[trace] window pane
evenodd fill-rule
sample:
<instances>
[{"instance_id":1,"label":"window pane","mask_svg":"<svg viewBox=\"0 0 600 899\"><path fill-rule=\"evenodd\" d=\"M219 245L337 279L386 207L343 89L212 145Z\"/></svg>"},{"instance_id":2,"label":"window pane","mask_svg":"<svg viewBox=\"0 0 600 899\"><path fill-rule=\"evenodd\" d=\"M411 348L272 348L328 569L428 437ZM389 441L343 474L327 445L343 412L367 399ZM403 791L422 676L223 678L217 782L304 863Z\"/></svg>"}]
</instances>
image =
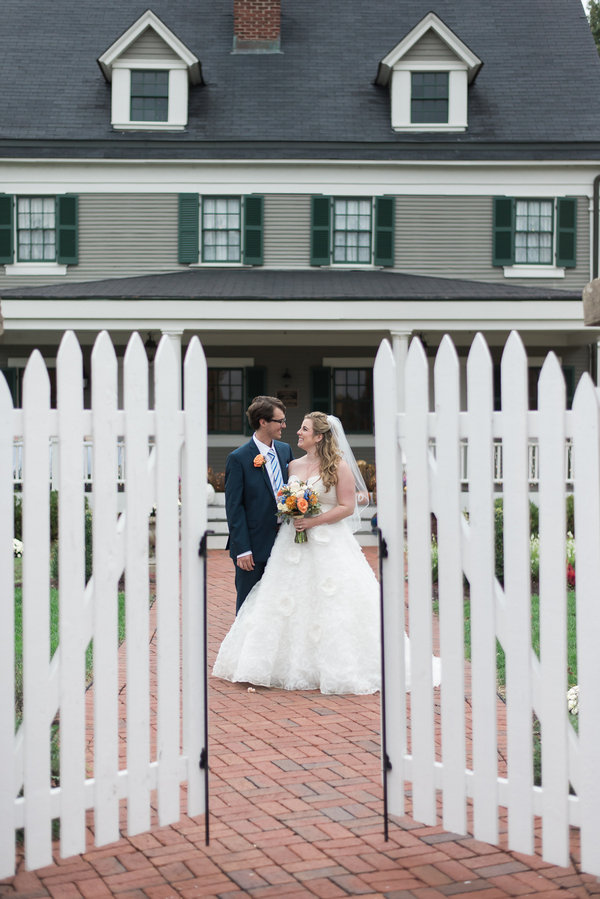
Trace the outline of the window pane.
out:
<instances>
[{"instance_id":1,"label":"window pane","mask_svg":"<svg viewBox=\"0 0 600 899\"><path fill-rule=\"evenodd\" d=\"M202 231L203 261L234 262L239 262L241 258L241 203L240 198L207 198L202 205Z\"/></svg>"},{"instance_id":2,"label":"window pane","mask_svg":"<svg viewBox=\"0 0 600 899\"><path fill-rule=\"evenodd\" d=\"M448 123L448 72L434 72L424 73L412 72L411 77L411 123Z\"/></svg>"},{"instance_id":3,"label":"window pane","mask_svg":"<svg viewBox=\"0 0 600 899\"><path fill-rule=\"evenodd\" d=\"M130 116L132 121L168 121L168 93L169 73L165 71L137 71L131 71L131 83Z\"/></svg>"},{"instance_id":4,"label":"window pane","mask_svg":"<svg viewBox=\"0 0 600 899\"><path fill-rule=\"evenodd\" d=\"M371 262L371 239L372 217L371 213L372 203L371 199L335 199L334 204L333 247L333 261L337 263L350 263L359 262L367 264Z\"/></svg>"},{"instance_id":5,"label":"window pane","mask_svg":"<svg viewBox=\"0 0 600 899\"><path fill-rule=\"evenodd\" d=\"M552 264L553 258L553 202L548 200L539 200L518 200L516 206L515 262L522 264Z\"/></svg>"},{"instance_id":6,"label":"window pane","mask_svg":"<svg viewBox=\"0 0 600 899\"><path fill-rule=\"evenodd\" d=\"M373 423L372 384L372 369L343 368L345 369L334 369L333 375L334 387L334 412L342 421L347 432L371 432Z\"/></svg>"},{"instance_id":7,"label":"window pane","mask_svg":"<svg viewBox=\"0 0 600 899\"><path fill-rule=\"evenodd\" d=\"M244 384L243 380L244 374L243 369L208 369L208 430L213 432L240 433L244 428L244 409L242 401Z\"/></svg>"},{"instance_id":8,"label":"window pane","mask_svg":"<svg viewBox=\"0 0 600 899\"><path fill-rule=\"evenodd\" d=\"M17 198L17 261L35 261L39 262L55 260L55 197Z\"/></svg>"}]
</instances>

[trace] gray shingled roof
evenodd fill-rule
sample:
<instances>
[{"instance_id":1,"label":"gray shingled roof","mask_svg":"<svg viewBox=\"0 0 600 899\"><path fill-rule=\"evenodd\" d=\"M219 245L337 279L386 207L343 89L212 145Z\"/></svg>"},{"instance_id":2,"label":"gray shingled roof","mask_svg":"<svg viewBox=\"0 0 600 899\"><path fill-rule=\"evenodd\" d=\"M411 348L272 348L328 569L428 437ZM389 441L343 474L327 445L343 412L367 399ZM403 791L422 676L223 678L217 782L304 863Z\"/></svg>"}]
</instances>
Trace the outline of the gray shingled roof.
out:
<instances>
[{"instance_id":1,"label":"gray shingled roof","mask_svg":"<svg viewBox=\"0 0 600 899\"><path fill-rule=\"evenodd\" d=\"M2 0L2 90L0 94L0 155L61 156L312 156L389 157L529 155L538 151L524 144L553 145L555 155L589 155L600 147L600 62L579 0L510 0L486 3L476 0L354 0L282 0L281 54L232 55L233 0L56 0ZM191 89L189 126L183 134L114 133L110 125L110 86L104 79L96 60L149 6L199 58L206 85ZM469 92L469 128L466 133L450 135L402 135L391 132L389 91L374 84L379 61L432 9L485 63Z\"/></svg>"},{"instance_id":2,"label":"gray shingled roof","mask_svg":"<svg viewBox=\"0 0 600 899\"><path fill-rule=\"evenodd\" d=\"M381 271L351 271L311 270L278 271L258 269L228 269L210 268L125 278L106 279L98 281L54 284L41 287L26 287L1 291L0 299L29 298L52 299L174 299L197 300L261 300L266 301L307 300L518 300L581 300L581 291L522 286L502 283L492 284L462 279L450 279Z\"/></svg>"}]
</instances>

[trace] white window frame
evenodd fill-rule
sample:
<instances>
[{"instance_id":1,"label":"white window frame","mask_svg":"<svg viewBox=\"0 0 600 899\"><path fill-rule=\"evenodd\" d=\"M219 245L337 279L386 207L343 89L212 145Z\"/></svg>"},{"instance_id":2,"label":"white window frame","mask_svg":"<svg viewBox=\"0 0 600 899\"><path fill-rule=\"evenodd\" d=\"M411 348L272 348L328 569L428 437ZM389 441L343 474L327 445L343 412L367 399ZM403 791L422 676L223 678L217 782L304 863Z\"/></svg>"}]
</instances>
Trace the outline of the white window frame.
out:
<instances>
[{"instance_id":1,"label":"white window frame","mask_svg":"<svg viewBox=\"0 0 600 899\"><path fill-rule=\"evenodd\" d=\"M409 131L456 132L465 131L468 125L467 106L467 95L468 79L467 66L458 61L454 63L432 63L400 62L393 66L391 82L391 96L392 126L395 131ZM448 73L448 123L411 123L411 107L412 91L411 76L413 72L417 73L432 72Z\"/></svg>"},{"instance_id":2,"label":"white window frame","mask_svg":"<svg viewBox=\"0 0 600 899\"><path fill-rule=\"evenodd\" d=\"M512 265L503 267L504 278L550 278L565 279L565 268L558 266L554 263L516 263ZM517 196L514 201L539 202L552 202L553 206L552 249L552 259L556 259L557 223L558 212L557 207L557 198L527 196L523 197Z\"/></svg>"},{"instance_id":3,"label":"white window frame","mask_svg":"<svg viewBox=\"0 0 600 899\"><path fill-rule=\"evenodd\" d=\"M201 84L202 80L199 60L151 10L147 11L101 55L98 61L107 80L111 82L111 124L115 130L158 131L181 131L188 125L188 114L189 84ZM169 72L168 117L166 122L135 121L131 119L131 71L139 69L150 70L165 70ZM132 59L127 57L128 50L147 27L151 27L173 53L173 57L167 60L148 57Z\"/></svg>"},{"instance_id":4,"label":"white window frame","mask_svg":"<svg viewBox=\"0 0 600 899\"><path fill-rule=\"evenodd\" d=\"M186 127L188 119L188 85L187 68L185 64L177 65L175 61L165 61L142 59L135 62L117 62L113 65L111 123L115 129L126 130L146 130L150 131L171 130L182 130ZM131 120L131 74L133 70L169 71L168 96L168 116L166 121L153 121Z\"/></svg>"},{"instance_id":5,"label":"white window frame","mask_svg":"<svg viewBox=\"0 0 600 899\"><path fill-rule=\"evenodd\" d=\"M376 83L384 86L390 84L391 102L391 123L394 131L447 132L465 131L468 126L468 84L473 81L482 65L482 61L434 12L430 12L380 61ZM411 123L411 72L447 72L449 76L449 111L447 123ZM455 56L454 60L432 58L426 61L411 61L405 57L429 30L433 31Z\"/></svg>"},{"instance_id":6,"label":"white window frame","mask_svg":"<svg viewBox=\"0 0 600 899\"><path fill-rule=\"evenodd\" d=\"M30 260L18 261L18 199L31 199L35 198L52 199L56 202L56 194L16 194L14 198L13 233L14 262L4 264L4 275L31 276L63 276L67 274L68 265L55 261L38 261ZM57 228L55 219L55 236L57 239ZM55 249L57 250L57 240L55 240Z\"/></svg>"}]
</instances>

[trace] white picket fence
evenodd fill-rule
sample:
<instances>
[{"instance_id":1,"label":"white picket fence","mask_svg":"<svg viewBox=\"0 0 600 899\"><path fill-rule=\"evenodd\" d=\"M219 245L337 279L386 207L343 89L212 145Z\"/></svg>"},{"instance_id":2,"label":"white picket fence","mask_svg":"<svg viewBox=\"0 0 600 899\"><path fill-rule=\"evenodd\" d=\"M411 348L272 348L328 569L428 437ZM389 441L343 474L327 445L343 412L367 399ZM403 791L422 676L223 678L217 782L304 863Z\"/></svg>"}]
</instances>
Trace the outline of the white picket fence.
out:
<instances>
[{"instance_id":1,"label":"white picket fence","mask_svg":"<svg viewBox=\"0 0 600 899\"><path fill-rule=\"evenodd\" d=\"M387 779L390 813L405 814L405 782L411 781L414 818L427 824L436 823L436 799L441 792L444 828L497 844L499 807L508 808L508 848L529 854L535 850L535 826L541 821L543 859L558 865L569 865L569 826L580 828L582 870L600 876L600 777L597 769L600 743L600 411L598 392L587 374L581 378L571 411L567 411L565 384L557 357L549 353L540 375L538 411L528 411L527 356L519 336L513 332L505 346L501 371L502 411L494 412L491 355L481 334L475 338L467 361L467 411L460 411L459 359L449 336L442 340L434 366L434 412L429 408L428 360L418 339L412 340L404 372L398 371L388 342L381 345L375 365L375 407L379 522L390 553L384 561L384 640L387 690L385 704L389 769ZM580 690L577 733L568 715L565 483L571 442L575 505L577 678ZM539 452L540 594L540 659L532 649L530 597L529 444L534 440ZM440 655L442 660L441 711L441 753L436 750L436 724L430 659L432 648L431 511L437 517ZM504 587L495 579L494 520L494 455L497 442L502 443L504 518ZM403 632L405 624L402 455L407 472L406 555L412 674L409 723L404 688ZM463 574L470 584L472 732L466 729L463 611ZM500 736L497 725L496 638L506 653L506 766L499 759ZM533 785L532 714L542 723L542 786ZM461 487L461 442L468 443L469 518L464 517ZM398 409L399 391L404 390L404 412L390 416L390 407Z\"/></svg>"},{"instance_id":2,"label":"white picket fence","mask_svg":"<svg viewBox=\"0 0 600 899\"><path fill-rule=\"evenodd\" d=\"M203 586L198 544L206 528L206 363L199 340L191 341L184 363L184 410L178 408L180 371L168 338L162 338L155 359L155 408L148 406L148 362L139 334L132 335L124 359L124 409L117 409L117 359L107 332L100 333L92 352L92 409L83 409L83 355L72 331L63 337L57 359L57 409L50 409L48 375L39 351L33 353L25 371L23 410L13 409L8 387L0 375L0 845L0 878L12 875L15 863L15 828L24 828L26 867L33 870L52 861L52 820L60 819L60 855L69 856L86 850L86 811L93 808L96 845L119 839L119 802L127 799L127 832L135 834L151 827L151 802L156 801L160 825L179 820L181 783L187 783L187 814L196 815L204 811L205 791L199 761L204 741ZM14 706L13 449L15 438L23 443L22 497L23 517L23 718L16 735ZM49 453L53 443L59 460L59 647L50 660L49 571ZM148 519L156 504L156 714L151 709ZM90 444L93 458L93 574L86 586L84 560L84 454ZM125 728L119 722L118 584L125 573L127 718ZM86 647L93 640L93 756L86 755ZM58 721L60 742L60 786L51 785L50 727ZM119 443L127 460L125 512L117 514L117 479ZM118 757L126 736L126 760Z\"/></svg>"}]
</instances>

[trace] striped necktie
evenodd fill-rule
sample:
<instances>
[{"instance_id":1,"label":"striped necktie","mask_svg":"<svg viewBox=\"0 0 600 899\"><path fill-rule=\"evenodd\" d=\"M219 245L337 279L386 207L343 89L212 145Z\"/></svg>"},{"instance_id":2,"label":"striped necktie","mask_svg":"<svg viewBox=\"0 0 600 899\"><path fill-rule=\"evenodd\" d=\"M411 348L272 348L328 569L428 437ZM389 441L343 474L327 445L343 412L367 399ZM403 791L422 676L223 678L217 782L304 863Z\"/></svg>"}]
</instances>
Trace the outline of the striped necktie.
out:
<instances>
[{"instance_id":1,"label":"striped necktie","mask_svg":"<svg viewBox=\"0 0 600 899\"><path fill-rule=\"evenodd\" d=\"M272 482L275 494L276 495L282 485L282 475L279 467L274 449L269 449L268 456Z\"/></svg>"}]
</instances>

